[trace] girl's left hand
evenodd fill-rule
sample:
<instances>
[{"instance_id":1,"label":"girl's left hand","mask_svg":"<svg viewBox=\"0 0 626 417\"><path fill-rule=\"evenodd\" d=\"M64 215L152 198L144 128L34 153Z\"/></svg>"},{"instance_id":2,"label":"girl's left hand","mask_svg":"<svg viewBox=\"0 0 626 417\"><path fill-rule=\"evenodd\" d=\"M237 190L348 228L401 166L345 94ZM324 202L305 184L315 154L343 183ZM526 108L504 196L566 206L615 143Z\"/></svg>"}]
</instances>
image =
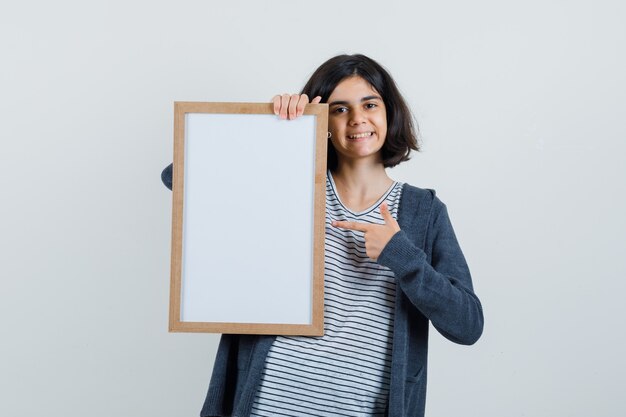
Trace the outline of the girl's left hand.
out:
<instances>
[{"instance_id":1,"label":"girl's left hand","mask_svg":"<svg viewBox=\"0 0 626 417\"><path fill-rule=\"evenodd\" d=\"M367 256L373 260L377 260L385 246L397 232L401 230L397 222L390 213L386 203L382 203L380 207L381 214L386 224L376 224L342 221L333 221L332 225L339 228L364 232L366 252Z\"/></svg>"}]
</instances>

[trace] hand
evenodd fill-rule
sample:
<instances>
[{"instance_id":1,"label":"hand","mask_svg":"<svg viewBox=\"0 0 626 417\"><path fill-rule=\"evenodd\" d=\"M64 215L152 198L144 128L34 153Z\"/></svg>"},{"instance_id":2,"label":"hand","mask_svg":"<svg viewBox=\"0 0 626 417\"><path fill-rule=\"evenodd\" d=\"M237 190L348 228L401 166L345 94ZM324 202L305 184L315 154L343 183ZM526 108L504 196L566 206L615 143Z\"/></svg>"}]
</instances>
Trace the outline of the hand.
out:
<instances>
[{"instance_id":1,"label":"hand","mask_svg":"<svg viewBox=\"0 0 626 417\"><path fill-rule=\"evenodd\" d=\"M397 222L390 213L386 203L380 204L380 210L385 223L383 224L373 224L356 222L340 221L333 221L332 225L339 228L364 232L366 252L367 256L373 260L376 261L387 244L396 233L401 230Z\"/></svg>"},{"instance_id":2,"label":"hand","mask_svg":"<svg viewBox=\"0 0 626 417\"><path fill-rule=\"evenodd\" d=\"M300 95L296 94L291 95L287 94L277 95L272 99L274 106L274 114L278 115L282 119L288 119L292 120L302 115L305 107L309 102L309 97L305 94ZM321 100L321 96L316 96L311 102L313 104L318 104Z\"/></svg>"}]
</instances>

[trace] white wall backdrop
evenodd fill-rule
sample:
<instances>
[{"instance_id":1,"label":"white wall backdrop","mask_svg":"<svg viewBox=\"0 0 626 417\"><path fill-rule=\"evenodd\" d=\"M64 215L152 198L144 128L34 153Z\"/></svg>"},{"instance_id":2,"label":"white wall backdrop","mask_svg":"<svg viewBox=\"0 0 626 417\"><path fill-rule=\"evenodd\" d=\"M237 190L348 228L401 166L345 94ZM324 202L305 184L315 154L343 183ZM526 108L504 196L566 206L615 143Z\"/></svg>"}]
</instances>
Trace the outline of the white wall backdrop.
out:
<instances>
[{"instance_id":1,"label":"white wall backdrop","mask_svg":"<svg viewBox=\"0 0 626 417\"><path fill-rule=\"evenodd\" d=\"M0 187L3 197L0 209L0 416L197 416L203 401L219 336L167 333L171 194L160 182L159 171L173 159L173 100L268 101L276 93L298 91L318 64L338 53L366 53L389 68L414 110L421 127L424 151L389 174L399 180L436 189L449 210L485 309L485 336L472 348L453 345L434 332L431 337L427 415L492 417L625 416L626 406L620 396L626 383L625 336L626 136L626 3L619 0L445 1L441 2L375 1L123 1L89 2L59 0L0 3Z\"/></svg>"}]
</instances>

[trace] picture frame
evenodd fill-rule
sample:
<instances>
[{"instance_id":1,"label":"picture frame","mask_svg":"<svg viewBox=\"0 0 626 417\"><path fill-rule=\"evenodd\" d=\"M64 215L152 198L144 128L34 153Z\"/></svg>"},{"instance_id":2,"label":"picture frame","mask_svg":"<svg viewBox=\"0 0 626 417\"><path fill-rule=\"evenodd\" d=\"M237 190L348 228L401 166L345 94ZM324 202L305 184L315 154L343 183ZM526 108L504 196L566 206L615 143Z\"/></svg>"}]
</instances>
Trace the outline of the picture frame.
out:
<instances>
[{"instance_id":1,"label":"picture frame","mask_svg":"<svg viewBox=\"0 0 626 417\"><path fill-rule=\"evenodd\" d=\"M323 295L326 165L328 106L324 104L308 104L302 116L294 120L280 119L273 111L273 103L239 103L175 102L171 274L169 331L174 332L193 332L321 336L323 332Z\"/></svg>"}]
</instances>

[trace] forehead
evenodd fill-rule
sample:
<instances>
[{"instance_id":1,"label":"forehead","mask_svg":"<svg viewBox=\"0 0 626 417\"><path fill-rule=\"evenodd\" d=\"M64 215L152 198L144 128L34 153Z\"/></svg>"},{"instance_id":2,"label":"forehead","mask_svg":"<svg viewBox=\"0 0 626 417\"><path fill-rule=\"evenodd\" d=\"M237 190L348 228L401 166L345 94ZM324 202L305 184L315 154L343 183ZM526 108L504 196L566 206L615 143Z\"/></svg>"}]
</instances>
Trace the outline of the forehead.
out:
<instances>
[{"instance_id":1,"label":"forehead","mask_svg":"<svg viewBox=\"0 0 626 417\"><path fill-rule=\"evenodd\" d=\"M381 96L368 81L359 76L352 76L341 81L334 89L328 100L329 102L338 100L343 101L357 101L364 97L371 96Z\"/></svg>"}]
</instances>

